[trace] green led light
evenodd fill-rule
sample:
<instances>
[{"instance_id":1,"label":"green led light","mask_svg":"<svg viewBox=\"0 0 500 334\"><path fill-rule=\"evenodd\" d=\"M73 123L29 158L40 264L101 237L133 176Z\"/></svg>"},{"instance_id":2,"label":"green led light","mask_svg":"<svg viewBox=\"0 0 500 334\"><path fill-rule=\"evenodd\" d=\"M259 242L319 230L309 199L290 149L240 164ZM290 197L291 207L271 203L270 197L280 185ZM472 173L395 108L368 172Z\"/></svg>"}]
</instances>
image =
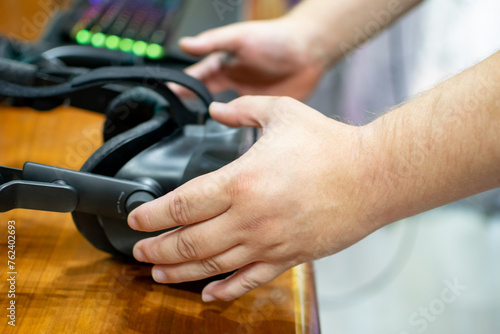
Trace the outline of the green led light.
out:
<instances>
[{"instance_id":1,"label":"green led light","mask_svg":"<svg viewBox=\"0 0 500 334\"><path fill-rule=\"evenodd\" d=\"M146 53L149 58L155 59L159 59L163 57L164 55L164 50L162 46L158 44L150 44L147 49L147 53Z\"/></svg>"},{"instance_id":2,"label":"green led light","mask_svg":"<svg viewBox=\"0 0 500 334\"><path fill-rule=\"evenodd\" d=\"M138 41L134 43L133 48L133 52L138 56L145 56L147 51L148 45L146 42L142 41Z\"/></svg>"},{"instance_id":3,"label":"green led light","mask_svg":"<svg viewBox=\"0 0 500 334\"><path fill-rule=\"evenodd\" d=\"M120 50L121 50L124 52L128 52L132 51L133 45L134 45L134 41L132 39L128 38L125 38L120 41L119 46Z\"/></svg>"},{"instance_id":4,"label":"green led light","mask_svg":"<svg viewBox=\"0 0 500 334\"><path fill-rule=\"evenodd\" d=\"M106 48L113 50L119 49L118 48L120 44L120 39L118 36L112 35L106 38L105 44Z\"/></svg>"},{"instance_id":5,"label":"green led light","mask_svg":"<svg viewBox=\"0 0 500 334\"><path fill-rule=\"evenodd\" d=\"M92 35L88 30L80 30L76 35L75 39L78 44L89 44L91 39Z\"/></svg>"},{"instance_id":6,"label":"green led light","mask_svg":"<svg viewBox=\"0 0 500 334\"><path fill-rule=\"evenodd\" d=\"M96 34L92 35L91 42L94 47L103 47L105 44L106 39L106 35L102 33L94 33Z\"/></svg>"}]
</instances>

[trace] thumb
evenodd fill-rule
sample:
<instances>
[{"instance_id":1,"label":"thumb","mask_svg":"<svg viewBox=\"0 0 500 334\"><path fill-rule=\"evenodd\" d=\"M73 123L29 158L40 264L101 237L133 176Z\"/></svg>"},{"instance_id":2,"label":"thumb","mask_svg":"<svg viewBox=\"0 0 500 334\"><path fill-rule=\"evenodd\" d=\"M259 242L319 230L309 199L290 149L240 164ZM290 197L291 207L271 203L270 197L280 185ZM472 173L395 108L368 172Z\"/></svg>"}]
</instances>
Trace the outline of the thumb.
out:
<instances>
[{"instance_id":1,"label":"thumb","mask_svg":"<svg viewBox=\"0 0 500 334\"><path fill-rule=\"evenodd\" d=\"M210 105L210 115L217 121L231 127L253 127L266 128L273 122L290 117L296 107L295 104L300 102L293 99L284 97L252 96L245 96L234 100L226 104L215 102Z\"/></svg>"},{"instance_id":2,"label":"thumb","mask_svg":"<svg viewBox=\"0 0 500 334\"><path fill-rule=\"evenodd\" d=\"M216 51L221 51L230 53L234 53L241 43L241 36L244 36L237 24L224 27L213 29L205 32L195 37L185 37L180 40L179 43L182 50L194 56L201 57Z\"/></svg>"}]
</instances>

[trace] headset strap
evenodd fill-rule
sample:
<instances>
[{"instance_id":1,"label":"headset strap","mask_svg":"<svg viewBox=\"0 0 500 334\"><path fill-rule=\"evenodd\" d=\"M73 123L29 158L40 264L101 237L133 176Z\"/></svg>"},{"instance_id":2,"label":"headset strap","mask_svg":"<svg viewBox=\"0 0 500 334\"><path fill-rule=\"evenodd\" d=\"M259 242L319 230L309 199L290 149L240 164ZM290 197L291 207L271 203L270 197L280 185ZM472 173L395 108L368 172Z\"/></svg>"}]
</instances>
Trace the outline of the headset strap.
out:
<instances>
[{"instance_id":1,"label":"headset strap","mask_svg":"<svg viewBox=\"0 0 500 334\"><path fill-rule=\"evenodd\" d=\"M35 87L31 86L24 86L0 80L0 96L33 100L40 100L56 98L66 98L75 93L92 88L104 86L110 84L128 84L141 85L158 93L166 98L171 104L171 110L173 119L181 126L188 124L196 124L204 121L208 116L208 107L214 98L202 82L182 72L170 69L159 67L155 68L149 67L104 67L96 69L82 75L80 75L65 83L56 85ZM195 93L200 99L207 108L201 113L189 110L171 90L167 87L166 82L171 82L181 85Z\"/></svg>"}]
</instances>

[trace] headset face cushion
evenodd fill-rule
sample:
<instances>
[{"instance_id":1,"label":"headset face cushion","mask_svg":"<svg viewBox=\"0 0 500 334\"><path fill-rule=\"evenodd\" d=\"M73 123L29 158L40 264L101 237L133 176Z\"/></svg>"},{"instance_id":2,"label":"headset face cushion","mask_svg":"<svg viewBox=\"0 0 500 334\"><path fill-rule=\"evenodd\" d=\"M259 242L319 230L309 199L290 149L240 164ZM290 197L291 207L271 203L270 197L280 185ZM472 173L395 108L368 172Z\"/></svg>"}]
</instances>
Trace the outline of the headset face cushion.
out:
<instances>
[{"instance_id":1,"label":"headset face cushion","mask_svg":"<svg viewBox=\"0 0 500 334\"><path fill-rule=\"evenodd\" d=\"M116 136L109 140L90 157L81 168L82 172L92 173L107 176L115 176L118 171L129 161L138 154L159 141L163 138L174 133L179 128L167 113L160 113L150 120ZM116 224L116 222L110 222L95 215L84 214L80 213L73 213L73 219L78 229L81 233L92 245L101 250L115 255L124 256L131 256L131 248L129 253L121 252L110 242L106 232ZM146 236L141 234L136 236L137 241ZM127 226L127 222L120 221L119 224Z\"/></svg>"},{"instance_id":2,"label":"headset face cushion","mask_svg":"<svg viewBox=\"0 0 500 334\"><path fill-rule=\"evenodd\" d=\"M166 110L170 104L161 95L149 89L142 87L136 87L122 93L112 101L106 111L106 119L103 130L103 137L105 142L114 137L135 127L140 124L152 119L155 114L162 110Z\"/></svg>"}]
</instances>

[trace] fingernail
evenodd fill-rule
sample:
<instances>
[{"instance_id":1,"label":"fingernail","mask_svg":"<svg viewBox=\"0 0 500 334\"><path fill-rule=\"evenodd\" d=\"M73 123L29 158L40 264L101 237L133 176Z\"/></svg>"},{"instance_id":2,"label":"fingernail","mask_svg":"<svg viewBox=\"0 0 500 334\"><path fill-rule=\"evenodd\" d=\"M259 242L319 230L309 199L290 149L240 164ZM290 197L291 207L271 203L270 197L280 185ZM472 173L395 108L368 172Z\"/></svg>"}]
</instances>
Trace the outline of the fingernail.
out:
<instances>
[{"instance_id":1,"label":"fingernail","mask_svg":"<svg viewBox=\"0 0 500 334\"><path fill-rule=\"evenodd\" d=\"M225 112L227 109L227 104L218 102L212 102L209 108L211 112L220 113Z\"/></svg>"},{"instance_id":2,"label":"fingernail","mask_svg":"<svg viewBox=\"0 0 500 334\"><path fill-rule=\"evenodd\" d=\"M158 269L154 268L152 272L153 279L157 282L159 283L163 283L167 282L167 278L165 273L162 271Z\"/></svg>"},{"instance_id":3,"label":"fingernail","mask_svg":"<svg viewBox=\"0 0 500 334\"><path fill-rule=\"evenodd\" d=\"M135 259L141 262L145 262L146 258L142 251L136 247L133 250L133 255Z\"/></svg>"},{"instance_id":4,"label":"fingernail","mask_svg":"<svg viewBox=\"0 0 500 334\"><path fill-rule=\"evenodd\" d=\"M202 297L203 302L207 303L210 302L215 301L216 299L215 297L209 294L203 294Z\"/></svg>"},{"instance_id":5,"label":"fingernail","mask_svg":"<svg viewBox=\"0 0 500 334\"><path fill-rule=\"evenodd\" d=\"M181 38L179 42L185 46L195 47L203 44L203 40L201 38L193 37L183 37L185 38Z\"/></svg>"},{"instance_id":6,"label":"fingernail","mask_svg":"<svg viewBox=\"0 0 500 334\"><path fill-rule=\"evenodd\" d=\"M132 212L129 216L128 219L128 224L132 229L137 230L138 228L138 224L136 219Z\"/></svg>"}]
</instances>

